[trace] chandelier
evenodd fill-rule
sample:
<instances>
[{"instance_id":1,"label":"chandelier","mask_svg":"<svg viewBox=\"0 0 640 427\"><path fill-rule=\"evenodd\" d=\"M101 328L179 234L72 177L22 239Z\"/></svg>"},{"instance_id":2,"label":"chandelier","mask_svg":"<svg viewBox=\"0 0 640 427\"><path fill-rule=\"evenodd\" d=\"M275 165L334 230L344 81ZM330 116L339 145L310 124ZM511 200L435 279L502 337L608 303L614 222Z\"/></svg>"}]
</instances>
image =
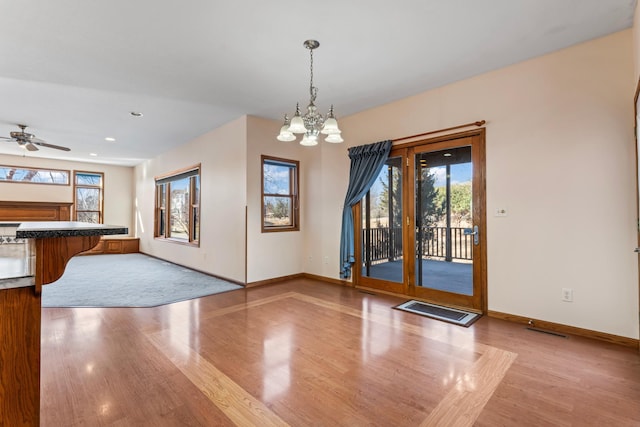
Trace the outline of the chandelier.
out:
<instances>
[{"instance_id":1,"label":"chandelier","mask_svg":"<svg viewBox=\"0 0 640 427\"><path fill-rule=\"evenodd\" d=\"M301 115L299 103L296 106L296 111L294 115L291 119L285 114L284 119L284 124L281 129L277 139L281 141L292 141L296 139L295 134L305 134L299 144L305 146L314 146L318 144L318 139L321 134L327 135L325 141L331 143L340 143L344 140L340 137L341 132L335 117L332 105L325 119L321 113L319 113L315 104L318 89L313 84L313 50L319 47L319 42L315 40L305 40L304 47L310 50L310 100L305 114Z\"/></svg>"}]
</instances>

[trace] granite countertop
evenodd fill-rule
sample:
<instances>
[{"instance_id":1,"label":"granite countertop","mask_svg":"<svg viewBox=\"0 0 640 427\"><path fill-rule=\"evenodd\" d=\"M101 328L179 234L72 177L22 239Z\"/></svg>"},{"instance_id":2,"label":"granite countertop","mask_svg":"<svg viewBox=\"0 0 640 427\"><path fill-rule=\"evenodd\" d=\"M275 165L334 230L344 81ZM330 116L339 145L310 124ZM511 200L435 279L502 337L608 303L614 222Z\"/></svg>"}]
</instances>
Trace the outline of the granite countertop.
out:
<instances>
[{"instance_id":1,"label":"granite countertop","mask_svg":"<svg viewBox=\"0 0 640 427\"><path fill-rule=\"evenodd\" d=\"M105 235L128 234L128 227L79 222L53 221L51 222L22 222L16 232L16 238L42 238L59 237L82 236L98 236Z\"/></svg>"}]
</instances>

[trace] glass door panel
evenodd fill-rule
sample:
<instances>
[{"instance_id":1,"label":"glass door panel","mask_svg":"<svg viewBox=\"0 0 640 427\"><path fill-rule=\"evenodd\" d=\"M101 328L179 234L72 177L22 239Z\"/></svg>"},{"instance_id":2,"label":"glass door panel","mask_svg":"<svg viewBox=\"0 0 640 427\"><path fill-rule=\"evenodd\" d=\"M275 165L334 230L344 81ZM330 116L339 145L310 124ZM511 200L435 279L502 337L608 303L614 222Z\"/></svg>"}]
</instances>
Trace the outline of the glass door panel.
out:
<instances>
[{"instance_id":1,"label":"glass door panel","mask_svg":"<svg viewBox=\"0 0 640 427\"><path fill-rule=\"evenodd\" d=\"M436 151L421 152L415 153L415 184L415 287L419 288L468 296L474 296L473 278L473 253L475 236L472 213L473 187L472 183L473 171L471 146L459 146Z\"/></svg>"},{"instance_id":2,"label":"glass door panel","mask_svg":"<svg viewBox=\"0 0 640 427\"><path fill-rule=\"evenodd\" d=\"M390 157L370 190L361 202L361 246L362 250L361 277L402 284L405 276L403 265L403 229L402 225L403 215L403 190L402 157Z\"/></svg>"}]
</instances>

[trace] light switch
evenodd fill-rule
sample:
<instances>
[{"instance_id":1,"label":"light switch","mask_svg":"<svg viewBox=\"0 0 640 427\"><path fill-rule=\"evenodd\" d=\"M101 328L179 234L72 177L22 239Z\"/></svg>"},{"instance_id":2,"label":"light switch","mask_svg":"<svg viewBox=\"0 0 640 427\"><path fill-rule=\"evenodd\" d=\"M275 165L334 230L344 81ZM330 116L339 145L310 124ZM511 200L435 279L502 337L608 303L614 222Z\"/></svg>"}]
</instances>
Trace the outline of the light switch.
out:
<instances>
[{"instance_id":1,"label":"light switch","mask_svg":"<svg viewBox=\"0 0 640 427\"><path fill-rule=\"evenodd\" d=\"M506 217L507 215L507 209L504 207L500 208L496 208L494 214L495 217Z\"/></svg>"}]
</instances>

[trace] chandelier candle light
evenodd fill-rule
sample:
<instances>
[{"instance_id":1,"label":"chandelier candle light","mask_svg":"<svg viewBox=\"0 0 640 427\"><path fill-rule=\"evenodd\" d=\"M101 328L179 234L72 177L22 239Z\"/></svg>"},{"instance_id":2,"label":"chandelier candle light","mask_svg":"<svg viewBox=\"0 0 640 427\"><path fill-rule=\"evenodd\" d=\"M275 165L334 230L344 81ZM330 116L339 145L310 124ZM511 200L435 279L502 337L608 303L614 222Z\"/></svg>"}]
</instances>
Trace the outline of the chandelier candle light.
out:
<instances>
[{"instance_id":1,"label":"chandelier candle light","mask_svg":"<svg viewBox=\"0 0 640 427\"><path fill-rule=\"evenodd\" d=\"M315 40L305 40L304 45L310 52L310 100L305 114L301 116L299 102L296 106L296 111L291 121L285 113L284 120L284 124L281 129L277 139L281 141L292 141L296 139L295 134L305 134L299 144L306 146L314 146L318 144L318 138L320 133L327 135L325 141L331 143L340 143L344 140L340 137L341 132L335 117L332 104L329 112L325 118L318 112L315 103L318 89L313 86L313 50L319 47L319 42Z\"/></svg>"}]
</instances>

